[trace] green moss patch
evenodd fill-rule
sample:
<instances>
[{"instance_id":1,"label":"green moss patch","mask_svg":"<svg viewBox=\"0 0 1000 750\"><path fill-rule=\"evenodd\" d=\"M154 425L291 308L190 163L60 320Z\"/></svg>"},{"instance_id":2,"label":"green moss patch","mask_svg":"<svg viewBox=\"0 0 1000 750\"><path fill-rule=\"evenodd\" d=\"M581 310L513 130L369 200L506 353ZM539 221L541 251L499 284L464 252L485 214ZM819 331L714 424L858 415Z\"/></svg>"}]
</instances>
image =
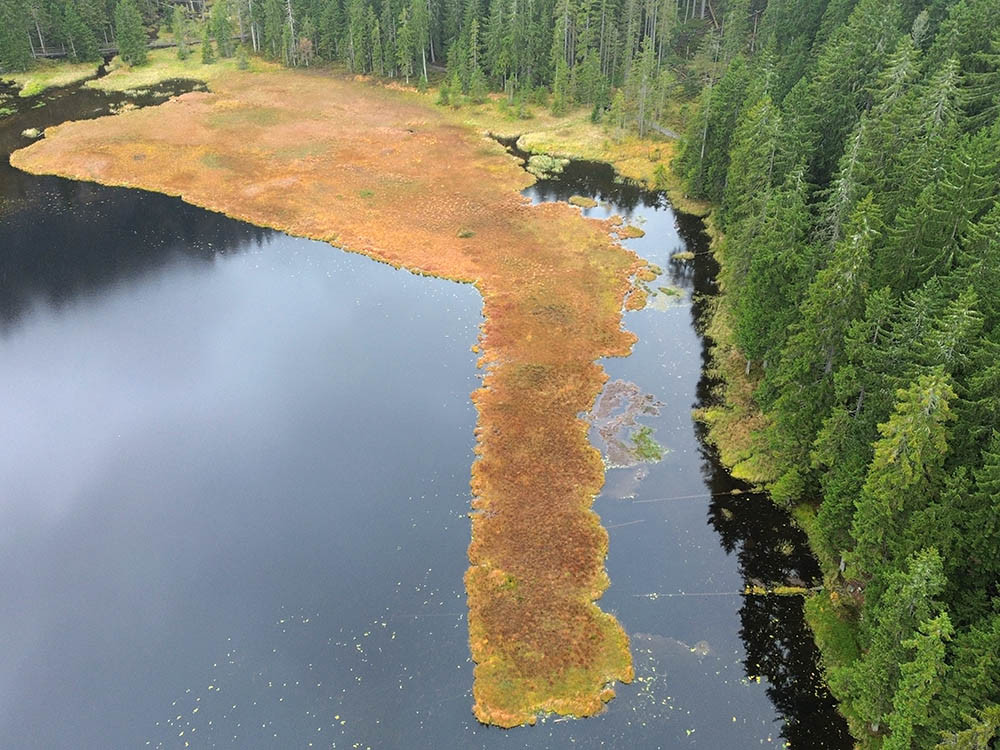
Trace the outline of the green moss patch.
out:
<instances>
[{"instance_id":1,"label":"green moss patch","mask_svg":"<svg viewBox=\"0 0 1000 750\"><path fill-rule=\"evenodd\" d=\"M637 458L643 461L655 463L661 460L664 454L664 449L652 437L654 430L647 426L642 426L639 430L632 435L633 450Z\"/></svg>"},{"instance_id":2,"label":"green moss patch","mask_svg":"<svg viewBox=\"0 0 1000 750\"><path fill-rule=\"evenodd\" d=\"M823 663L828 670L849 665L859 658L860 652L857 637L857 625L846 617L848 611L839 605L837 592L822 591L806 599L804 608L806 619L814 634L815 640L822 654Z\"/></svg>"}]
</instances>

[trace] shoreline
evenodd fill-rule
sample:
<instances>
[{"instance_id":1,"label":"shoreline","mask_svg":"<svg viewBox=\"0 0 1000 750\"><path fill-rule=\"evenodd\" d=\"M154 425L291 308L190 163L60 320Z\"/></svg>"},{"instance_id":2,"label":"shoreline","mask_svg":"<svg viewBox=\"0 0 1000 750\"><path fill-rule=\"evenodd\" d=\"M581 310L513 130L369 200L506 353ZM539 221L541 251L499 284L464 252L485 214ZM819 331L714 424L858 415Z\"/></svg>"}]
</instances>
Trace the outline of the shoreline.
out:
<instances>
[{"instance_id":1,"label":"shoreline","mask_svg":"<svg viewBox=\"0 0 1000 750\"><path fill-rule=\"evenodd\" d=\"M757 431L764 426L764 416L752 401L756 382L752 373L746 372L745 361L733 342L725 299L726 291L721 285L709 314L709 321L704 334L711 341L709 374L718 380L720 392L717 405L695 412L695 418L706 425L707 442L718 452L720 461L732 475L767 495L771 502L778 504L767 488L776 478L769 466L765 449L757 443L760 437ZM858 657L854 637L857 626L841 617L839 612L841 591L829 585L837 570L837 560L826 559L816 539L816 504L801 500L785 505L792 520L805 534L810 552L818 563L823 577L822 588L802 592L804 619L819 652L824 684L837 702L838 713L851 723L841 709L840 698L834 693L827 676L830 670L848 664ZM706 214L701 215L706 233L710 240L709 249L721 269L726 261L720 250L722 235L712 221L713 206L707 206ZM668 198L674 206L674 193L667 189ZM680 179L670 168L674 183L680 184Z\"/></svg>"}]
</instances>

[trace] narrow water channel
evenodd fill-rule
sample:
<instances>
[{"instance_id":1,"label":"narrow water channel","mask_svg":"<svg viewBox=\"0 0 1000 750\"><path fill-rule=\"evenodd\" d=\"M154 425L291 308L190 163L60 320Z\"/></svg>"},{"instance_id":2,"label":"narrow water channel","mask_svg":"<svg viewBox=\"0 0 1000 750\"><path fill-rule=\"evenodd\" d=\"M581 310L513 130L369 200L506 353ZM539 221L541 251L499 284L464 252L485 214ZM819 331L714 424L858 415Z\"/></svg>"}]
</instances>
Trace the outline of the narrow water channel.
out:
<instances>
[{"instance_id":1,"label":"narrow water channel","mask_svg":"<svg viewBox=\"0 0 1000 750\"><path fill-rule=\"evenodd\" d=\"M817 674L815 653L797 599L742 594L747 583L812 582L817 573L799 534L766 498L740 491L706 448L690 410L708 397L698 295L712 294L714 270L696 220L675 215L661 196L618 184L605 166L580 164L528 190L532 200L564 200L576 193L602 200L591 215L624 214L647 231L628 245L664 269L650 308L626 315L625 325L641 338L631 357L603 362L611 377L650 397L657 410L638 417L666 452L661 461L611 469L595 506L610 534L609 587L600 605L616 615L630 634L637 676L600 717L579 721L555 719L507 732L474 721L462 577L467 566L469 482L475 414L467 395L479 385L472 346L482 316L474 288L411 275L317 243L246 225L160 195L20 174L6 166L6 153L28 142L21 130L99 114L126 100L75 87L26 100L0 130L0 419L6 438L0 461L0 716L0 746L23 748L347 748L748 747L846 748L850 743ZM141 105L184 87L178 84L140 97ZM694 261L670 261L674 250L695 251Z\"/></svg>"}]
</instances>

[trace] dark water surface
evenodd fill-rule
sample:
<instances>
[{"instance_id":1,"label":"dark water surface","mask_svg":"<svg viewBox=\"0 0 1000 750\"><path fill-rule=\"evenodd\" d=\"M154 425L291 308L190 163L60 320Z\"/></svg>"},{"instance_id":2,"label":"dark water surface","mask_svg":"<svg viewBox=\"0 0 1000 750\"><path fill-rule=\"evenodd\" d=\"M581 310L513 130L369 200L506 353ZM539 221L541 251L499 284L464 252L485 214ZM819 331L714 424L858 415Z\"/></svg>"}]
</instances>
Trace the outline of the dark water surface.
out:
<instances>
[{"instance_id":1,"label":"dark water surface","mask_svg":"<svg viewBox=\"0 0 1000 750\"><path fill-rule=\"evenodd\" d=\"M588 214L627 213L644 222L647 236L627 243L666 271L651 287L677 285L684 293L627 316L625 325L641 337L631 357L604 362L612 378L631 381L663 403L657 416L642 417L668 452L661 462L611 470L595 508L610 531L609 588L600 606L615 613L631 636L637 676L600 717L579 721L550 718L535 727L506 731L478 725L473 718L464 593L474 412L467 395L479 385L472 346L480 320L480 300L473 287L419 277L313 242L258 228L158 195L14 173L3 158L0 181L0 544L0 748L473 748L619 747L654 748L850 747L819 678L799 599L742 595L747 582L813 581L817 572L800 535L764 496L743 494L707 451L689 414L708 395L692 293L712 292L712 261L670 262L675 248L705 249L697 222L675 216L660 197L615 184L601 167L574 164L560 183L544 182L527 192L536 200L587 192L615 204ZM119 97L63 90L43 106L0 121L0 149L24 146L21 129L94 114Z\"/></svg>"}]
</instances>

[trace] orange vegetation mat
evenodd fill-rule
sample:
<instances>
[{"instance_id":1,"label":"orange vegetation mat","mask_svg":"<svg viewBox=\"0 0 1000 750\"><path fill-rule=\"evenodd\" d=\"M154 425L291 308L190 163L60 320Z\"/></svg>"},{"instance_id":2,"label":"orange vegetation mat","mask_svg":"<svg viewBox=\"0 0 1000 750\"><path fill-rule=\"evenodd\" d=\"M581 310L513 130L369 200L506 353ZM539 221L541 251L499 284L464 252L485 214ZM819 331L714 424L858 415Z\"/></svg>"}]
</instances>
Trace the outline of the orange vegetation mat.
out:
<instances>
[{"instance_id":1,"label":"orange vegetation mat","mask_svg":"<svg viewBox=\"0 0 1000 750\"><path fill-rule=\"evenodd\" d=\"M483 298L485 319L480 342L486 376L473 398L479 413L473 480L472 540L466 577L471 652L475 661L474 712L481 722L510 726L533 722L539 713L594 715L613 694L612 683L633 678L627 637L619 623L594 604L609 583L604 568L608 537L590 506L603 481L603 467L579 415L591 407L606 378L597 358L628 353L635 337L621 330L622 305L643 262L611 238L612 224L582 218L577 208L562 204L529 205L518 192L532 180L503 149L410 94L322 74L280 71L233 75L214 81L212 93L189 93L159 106L48 129L44 139L12 155L12 165L25 170L157 191L253 223L320 240L416 272L475 283Z\"/></svg>"}]
</instances>

